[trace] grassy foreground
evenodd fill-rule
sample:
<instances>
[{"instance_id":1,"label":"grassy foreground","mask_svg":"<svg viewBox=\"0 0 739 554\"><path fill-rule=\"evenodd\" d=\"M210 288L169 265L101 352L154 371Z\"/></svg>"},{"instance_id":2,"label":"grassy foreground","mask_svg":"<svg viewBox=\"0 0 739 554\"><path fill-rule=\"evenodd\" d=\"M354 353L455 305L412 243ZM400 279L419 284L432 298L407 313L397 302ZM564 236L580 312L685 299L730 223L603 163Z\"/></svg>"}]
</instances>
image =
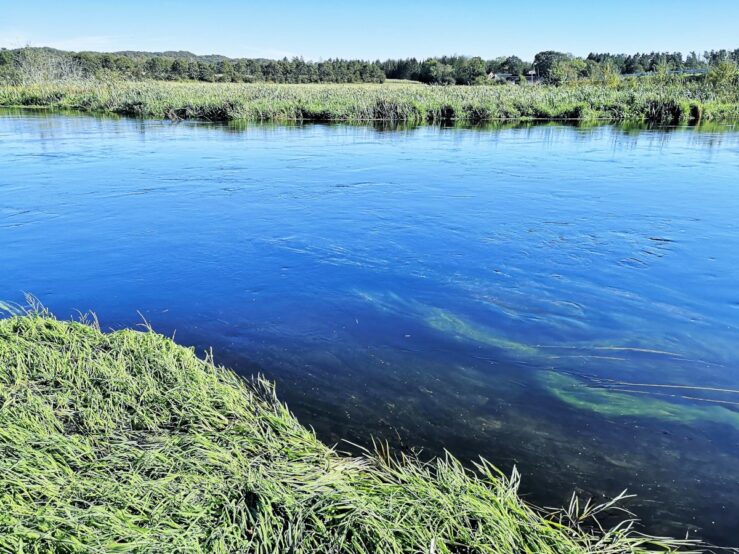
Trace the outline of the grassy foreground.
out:
<instances>
[{"instance_id":1,"label":"grassy foreground","mask_svg":"<svg viewBox=\"0 0 739 554\"><path fill-rule=\"evenodd\" d=\"M47 314L32 313L0 321L0 552L188 552L559 553L669 552L681 543L644 538L634 533L629 522L607 532L587 524L587 515L599 511L572 505L568 511L546 514L525 504L517 494L518 476L507 478L483 461L471 473L450 457L427 464L406 458L392 460L386 453L358 458L341 455L323 444L276 400L271 386L261 380L246 381L149 330L103 333L93 324L56 321Z\"/></svg>"},{"instance_id":2,"label":"grassy foreground","mask_svg":"<svg viewBox=\"0 0 739 554\"><path fill-rule=\"evenodd\" d=\"M103 82L91 80L77 83L53 83L0 86L0 106L30 106L112 113L142 117L219 120L276 120L353 121L380 120L418 122L435 122L455 120L476 122L499 119L568 119L624 121L643 121L671 124L703 120L739 120L739 89L734 86L714 86L702 81L681 81L661 83L650 80L623 82L616 88L603 85L553 86L462 86L434 87L417 84L307 85L244 84L142 81Z\"/></svg>"}]
</instances>

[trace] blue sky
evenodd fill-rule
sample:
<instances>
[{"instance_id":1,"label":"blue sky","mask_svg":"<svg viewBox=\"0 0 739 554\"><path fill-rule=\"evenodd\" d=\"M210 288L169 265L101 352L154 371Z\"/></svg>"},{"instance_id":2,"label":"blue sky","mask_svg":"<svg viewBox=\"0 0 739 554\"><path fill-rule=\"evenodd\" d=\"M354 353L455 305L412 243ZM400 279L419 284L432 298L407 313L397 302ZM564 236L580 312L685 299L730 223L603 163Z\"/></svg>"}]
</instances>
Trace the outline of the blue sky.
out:
<instances>
[{"instance_id":1,"label":"blue sky","mask_svg":"<svg viewBox=\"0 0 739 554\"><path fill-rule=\"evenodd\" d=\"M449 54L479 55L487 59L512 53L528 59L540 50L553 49L584 55L591 51L629 52L659 50L702 51L710 48L739 48L739 0L624 0L604 2L575 0L510 0L505 2L474 0L396 0L307 2L296 0L246 1L224 0L192 1L121 0L116 2L71 0L0 0L0 47L18 47L27 44L74 50L189 50L199 54L217 53L237 57L267 57L300 56L315 60L336 57L368 59Z\"/></svg>"}]
</instances>

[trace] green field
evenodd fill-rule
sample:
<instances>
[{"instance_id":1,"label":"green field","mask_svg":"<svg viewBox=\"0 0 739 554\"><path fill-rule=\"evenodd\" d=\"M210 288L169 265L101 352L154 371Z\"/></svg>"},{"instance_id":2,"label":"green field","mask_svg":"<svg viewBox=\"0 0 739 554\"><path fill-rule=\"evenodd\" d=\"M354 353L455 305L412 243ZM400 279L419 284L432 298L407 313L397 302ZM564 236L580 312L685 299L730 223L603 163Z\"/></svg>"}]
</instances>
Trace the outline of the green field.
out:
<instances>
[{"instance_id":1,"label":"green field","mask_svg":"<svg viewBox=\"0 0 739 554\"><path fill-rule=\"evenodd\" d=\"M650 122L666 124L739 119L739 88L731 85L716 86L703 81L676 79L664 83L654 79L623 80L617 87L585 83L573 87L544 85L530 86L507 85L491 86L430 86L405 82L391 82L383 84L338 85L332 84L292 85L146 81L124 81L104 82L93 80L76 83L51 83L0 86L0 106L29 106L111 113L141 117L226 121L230 120L395 121L413 122L480 121L531 119L558 120L564 119Z\"/></svg>"},{"instance_id":2,"label":"green field","mask_svg":"<svg viewBox=\"0 0 739 554\"><path fill-rule=\"evenodd\" d=\"M246 381L151 331L124 330L104 335L95 325L56 321L47 314L32 313L0 319L0 552L167 552L528 553L633 553L670 551L680 543L641 537L627 524L609 531L593 527L593 509L574 504L566 511L545 513L524 503L517 494L518 476L505 477L488 463L480 462L473 473L451 457L427 463L393 456L386 450L359 458L341 454L323 444L276 400L272 386L261 380Z\"/></svg>"}]
</instances>

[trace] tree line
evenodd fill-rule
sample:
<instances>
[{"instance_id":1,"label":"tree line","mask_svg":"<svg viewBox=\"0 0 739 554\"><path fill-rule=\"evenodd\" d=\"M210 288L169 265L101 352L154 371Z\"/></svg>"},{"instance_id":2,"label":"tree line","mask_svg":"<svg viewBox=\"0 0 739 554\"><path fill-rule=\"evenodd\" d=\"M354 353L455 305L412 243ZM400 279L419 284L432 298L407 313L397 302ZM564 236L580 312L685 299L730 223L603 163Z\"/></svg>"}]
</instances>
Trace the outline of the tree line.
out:
<instances>
[{"instance_id":1,"label":"tree line","mask_svg":"<svg viewBox=\"0 0 739 554\"><path fill-rule=\"evenodd\" d=\"M692 52L685 56L680 52L658 52L627 54L593 53L584 58L557 51L545 51L537 53L532 61L526 61L516 56L506 56L484 61L481 57L447 56L419 60L415 58L392 59L377 63L388 79L404 79L436 84L477 84L497 75L512 81L534 80L557 84L581 78L600 80L628 75L638 75L647 73L705 71L721 64L739 64L739 48L734 50L718 50L706 51L702 55Z\"/></svg>"},{"instance_id":2,"label":"tree line","mask_svg":"<svg viewBox=\"0 0 739 554\"><path fill-rule=\"evenodd\" d=\"M314 63L300 58L275 60L265 59L231 59L220 56L198 56L185 52L145 53L139 52L104 53L92 52L68 52L45 48L24 48L12 50L0 50L0 81L30 81L34 72L38 80L114 77L133 80L146 79L179 81L188 80L211 82L245 82L302 83L383 83L386 77L377 64L361 60L331 59Z\"/></svg>"},{"instance_id":3,"label":"tree line","mask_svg":"<svg viewBox=\"0 0 739 554\"><path fill-rule=\"evenodd\" d=\"M474 85L489 82L512 82L538 81L561 84L584 79L604 82L615 81L626 75L638 75L651 73L706 72L711 68L719 67L731 74L739 62L739 50L710 50L700 55L693 51L685 56L680 52L656 52L631 54L591 53L584 58L557 51L538 52L530 62L515 56L505 56L490 60L466 56L445 56L422 59L413 58L380 60L375 61L332 59L316 62L296 58L276 60L264 59L229 58L222 56L200 56L184 51L156 53L136 52L102 53L94 52L69 52L45 48L27 48L0 51L0 82L12 82L107 77L128 79L187 80L214 82L335 83L381 83L388 79L412 80L430 84Z\"/></svg>"}]
</instances>

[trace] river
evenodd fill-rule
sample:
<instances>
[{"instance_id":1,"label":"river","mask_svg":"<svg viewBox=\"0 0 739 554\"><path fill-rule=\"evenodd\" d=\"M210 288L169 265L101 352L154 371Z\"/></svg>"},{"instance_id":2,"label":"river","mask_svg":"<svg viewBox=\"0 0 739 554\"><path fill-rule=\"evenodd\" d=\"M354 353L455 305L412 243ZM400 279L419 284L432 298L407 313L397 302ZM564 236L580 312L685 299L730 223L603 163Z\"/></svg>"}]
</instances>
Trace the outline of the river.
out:
<instances>
[{"instance_id":1,"label":"river","mask_svg":"<svg viewBox=\"0 0 739 554\"><path fill-rule=\"evenodd\" d=\"M739 545L739 127L722 126L651 129L635 126L501 125L477 128L177 123L9 110L0 113L0 300L21 303L28 292L61 319L93 310L106 330L147 323L201 352L212 346L216 361L247 375L261 372L277 383L279 397L325 441L352 452L375 437L424 457L449 451L466 462L483 455L507 472L515 465L523 476L522 492L531 502L551 506L567 504L572 491L601 500L626 490L639 496L627 504L642 520L647 532L697 536L724 545Z\"/></svg>"}]
</instances>

